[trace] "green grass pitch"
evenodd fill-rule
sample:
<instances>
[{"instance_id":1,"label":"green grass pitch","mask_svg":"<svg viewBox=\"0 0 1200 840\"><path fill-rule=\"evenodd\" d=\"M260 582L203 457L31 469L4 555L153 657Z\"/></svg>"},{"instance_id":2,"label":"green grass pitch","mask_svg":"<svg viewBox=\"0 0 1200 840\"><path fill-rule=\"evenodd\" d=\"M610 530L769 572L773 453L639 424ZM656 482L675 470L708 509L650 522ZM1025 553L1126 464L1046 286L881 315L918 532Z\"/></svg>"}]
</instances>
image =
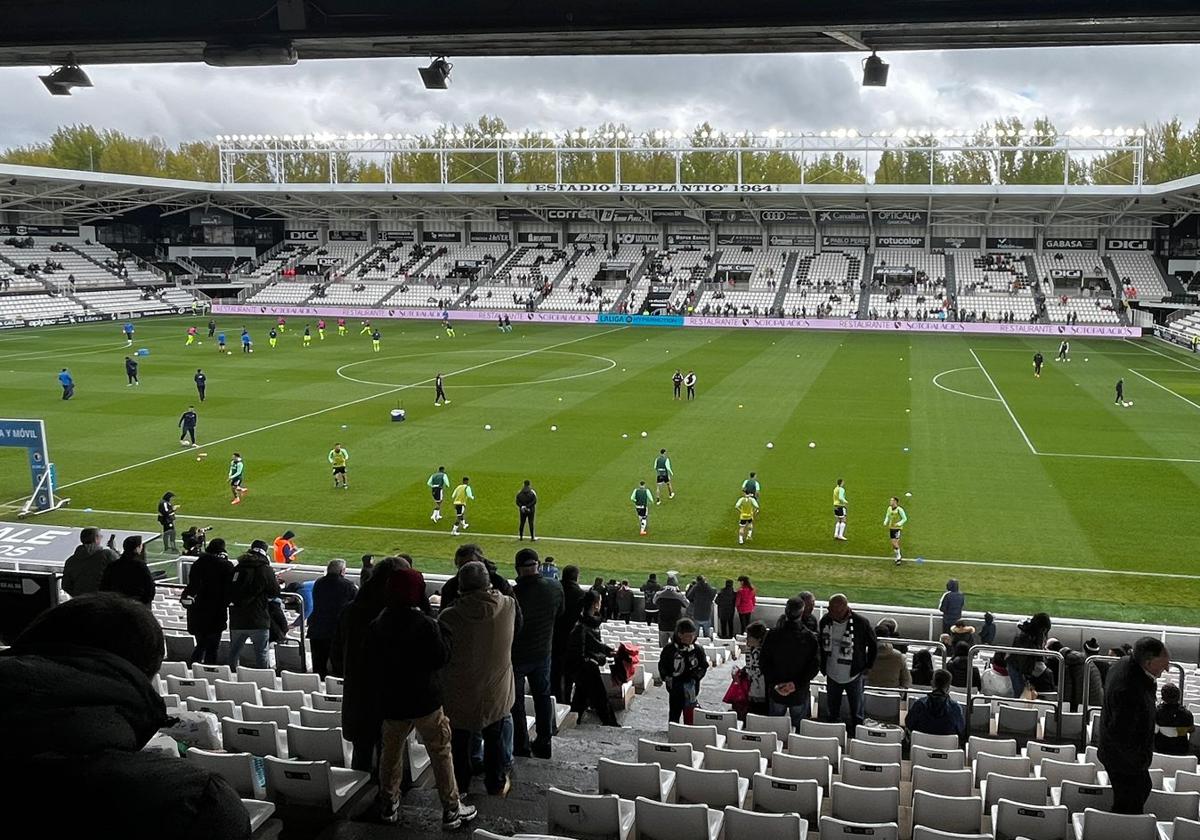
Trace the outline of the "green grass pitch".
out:
<instances>
[{"instance_id":1,"label":"green grass pitch","mask_svg":"<svg viewBox=\"0 0 1200 840\"><path fill-rule=\"evenodd\" d=\"M138 321L134 349L145 346L140 387L126 387L122 363L127 351L117 323L0 334L0 415L45 419L60 483L72 506L37 521L155 529L153 510L162 492L173 490L182 502L181 525L214 525L212 534L240 544L295 529L307 562L407 550L429 571L447 571L458 539L450 535L452 514L433 524L426 478L442 463L455 482L469 475L476 494L466 534L507 570L517 545L514 495L526 477L538 491L539 550L592 575L643 581L647 571L704 572L717 581L747 572L767 595L844 590L856 601L934 606L948 576L961 579L970 608L1200 624L1200 575L1195 568L1200 525L1196 512L1200 466L1200 360L1155 341L1075 340L1069 363L1055 362L1057 339L523 325L504 335L492 324L459 322L453 340L435 323L383 322L380 354L353 324L346 338L332 330L303 350L295 319L274 350L267 347L267 320L245 320L255 340L253 355L239 352L240 318L218 317L233 354L220 356L200 317ZM629 496L640 478L653 485L653 458L667 447L675 470L677 497L651 510L649 536L640 537ZM738 547L733 504L750 469L763 481L762 510L751 544ZM894 493L909 512L903 567L890 563L882 512ZM0 450L0 501L12 504L29 492L22 452ZM198 406L202 459L178 446L177 419L190 403ZM243 505L230 506L225 469L234 450L244 454L249 493ZM849 501L848 542L832 540L832 486L844 477ZM334 490L325 454L338 441L350 450L349 491ZM691 403L672 400L670 377L677 366L698 372L698 399ZM76 377L77 396L64 403L55 379L63 365ZM431 377L443 371L451 405L434 407ZM209 374L208 401L199 405L191 379L198 366ZM1113 385L1122 376L1133 407L1114 406ZM1039 349L1047 359L1043 377L1034 379L1030 357ZM183 346L188 323L201 327L201 345ZM406 423L388 421L398 401L408 411Z\"/></svg>"}]
</instances>

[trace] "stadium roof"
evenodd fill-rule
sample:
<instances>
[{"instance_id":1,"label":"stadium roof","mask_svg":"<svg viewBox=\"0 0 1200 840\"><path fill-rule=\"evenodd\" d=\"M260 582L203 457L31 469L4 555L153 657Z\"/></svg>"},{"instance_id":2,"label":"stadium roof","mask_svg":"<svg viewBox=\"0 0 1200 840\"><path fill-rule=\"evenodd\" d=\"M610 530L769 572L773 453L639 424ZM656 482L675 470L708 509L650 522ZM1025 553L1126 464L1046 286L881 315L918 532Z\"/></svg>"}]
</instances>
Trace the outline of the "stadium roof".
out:
<instances>
[{"instance_id":1,"label":"stadium roof","mask_svg":"<svg viewBox=\"0 0 1200 840\"><path fill-rule=\"evenodd\" d=\"M62 0L54 3L18 0L2 4L4 25L0 29L0 65L48 65L61 63L70 52L83 64L203 61L205 46L293 46L301 59L419 56L809 52L850 51L858 49L907 50L1119 44L1186 43L1200 42L1200 9L1193 0L1148 0L1123 4L1097 0L900 0L886 4L875 0L760 0L753 2L646 0L616 4L606 0L549 0L539 3L490 3L479 0L442 0L436 3L398 3L385 0L213 0L203 3L147 3L140 0Z\"/></svg>"},{"instance_id":2,"label":"stadium roof","mask_svg":"<svg viewBox=\"0 0 1200 840\"><path fill-rule=\"evenodd\" d=\"M648 222L650 210L680 210L702 219L703 209L741 210L801 209L815 221L818 212L829 210L912 210L928 212L931 224L1012 224L1064 227L1108 227L1137 220L1178 220L1200 211L1200 174L1162 184L1135 186L826 184L768 185L769 191L740 193L734 185L698 185L699 191L687 192L689 185L634 185L638 189L574 192L572 184L396 184L368 183L224 184L0 164L0 219L36 223L42 219L85 224L108 219L142 207L155 206L167 212L219 208L247 218L344 223L418 218L465 219L501 208L539 211L562 208L623 208L644 213Z\"/></svg>"}]
</instances>

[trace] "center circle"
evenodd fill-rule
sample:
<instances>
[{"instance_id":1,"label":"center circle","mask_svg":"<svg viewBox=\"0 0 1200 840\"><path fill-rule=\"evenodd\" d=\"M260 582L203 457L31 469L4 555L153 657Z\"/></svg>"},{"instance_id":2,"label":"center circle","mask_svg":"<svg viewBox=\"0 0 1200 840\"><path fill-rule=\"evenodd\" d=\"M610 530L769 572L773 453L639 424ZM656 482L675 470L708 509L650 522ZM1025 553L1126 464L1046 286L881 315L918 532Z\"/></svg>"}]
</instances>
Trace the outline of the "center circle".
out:
<instances>
[{"instance_id":1,"label":"center circle","mask_svg":"<svg viewBox=\"0 0 1200 840\"><path fill-rule=\"evenodd\" d=\"M583 378L606 372L616 367L616 361L607 357L577 352L554 350L532 352L528 355L557 355L588 359L604 363L604 366L594 370L561 376L512 382L480 384L455 384L454 389L469 388L488 388L515 387L551 383ZM496 350L465 350L443 351L396 355L365 359L340 366L335 371L338 377L355 383L392 388L406 388L417 383L395 383L363 379L348 375L344 371L362 365L393 359L405 359L426 357L471 354L477 355L488 354L495 355ZM452 371L444 375L448 378L475 369L508 361L520 361L521 356L496 358L493 362L485 362L462 371Z\"/></svg>"}]
</instances>

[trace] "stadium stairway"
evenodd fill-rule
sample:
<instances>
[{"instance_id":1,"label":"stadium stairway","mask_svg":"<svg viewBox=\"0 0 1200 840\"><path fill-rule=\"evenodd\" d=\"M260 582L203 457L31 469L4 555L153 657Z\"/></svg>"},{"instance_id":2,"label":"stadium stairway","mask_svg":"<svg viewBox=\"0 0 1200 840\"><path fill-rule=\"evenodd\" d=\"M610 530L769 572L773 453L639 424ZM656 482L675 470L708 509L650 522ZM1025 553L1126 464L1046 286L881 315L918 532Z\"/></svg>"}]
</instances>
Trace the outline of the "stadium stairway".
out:
<instances>
[{"instance_id":1,"label":"stadium stairway","mask_svg":"<svg viewBox=\"0 0 1200 840\"><path fill-rule=\"evenodd\" d=\"M946 293L952 300L956 298L958 293L955 261L951 256L946 256L945 261L945 273L944 277L946 288Z\"/></svg>"},{"instance_id":2,"label":"stadium stairway","mask_svg":"<svg viewBox=\"0 0 1200 840\"><path fill-rule=\"evenodd\" d=\"M772 309L775 311L782 311L784 300L791 286L791 283L799 257L798 252L789 252L785 261L785 264L781 273L781 281L778 285L776 291L776 295L772 303Z\"/></svg>"}]
</instances>

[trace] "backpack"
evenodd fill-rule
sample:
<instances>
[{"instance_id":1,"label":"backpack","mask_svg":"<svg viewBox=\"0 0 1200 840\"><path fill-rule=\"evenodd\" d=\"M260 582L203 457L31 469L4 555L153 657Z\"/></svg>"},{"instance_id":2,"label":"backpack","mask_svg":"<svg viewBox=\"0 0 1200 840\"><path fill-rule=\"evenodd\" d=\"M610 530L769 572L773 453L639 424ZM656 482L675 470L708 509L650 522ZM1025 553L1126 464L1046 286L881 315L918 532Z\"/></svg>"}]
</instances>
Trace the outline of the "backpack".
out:
<instances>
[{"instance_id":1,"label":"backpack","mask_svg":"<svg viewBox=\"0 0 1200 840\"><path fill-rule=\"evenodd\" d=\"M640 659L640 650L637 646L622 642L614 653L614 659L610 667L610 674L614 685L621 685L629 681L633 678L636 667Z\"/></svg>"}]
</instances>

